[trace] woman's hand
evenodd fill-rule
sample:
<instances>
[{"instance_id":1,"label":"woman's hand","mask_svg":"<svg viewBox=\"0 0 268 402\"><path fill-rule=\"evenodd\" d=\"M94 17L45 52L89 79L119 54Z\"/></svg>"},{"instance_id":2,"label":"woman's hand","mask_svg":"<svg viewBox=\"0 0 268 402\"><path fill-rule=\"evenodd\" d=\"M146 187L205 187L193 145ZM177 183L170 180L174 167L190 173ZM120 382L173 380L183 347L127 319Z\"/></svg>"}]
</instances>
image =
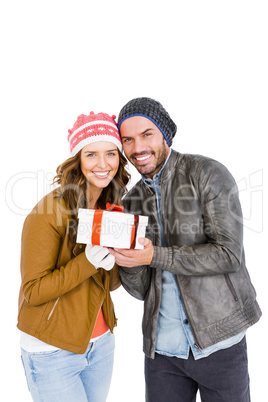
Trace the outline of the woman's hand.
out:
<instances>
[{"instance_id":1,"label":"woman's hand","mask_svg":"<svg viewBox=\"0 0 268 402\"><path fill-rule=\"evenodd\" d=\"M106 270L110 270L114 267L115 261L115 257L111 254L109 252L108 248L102 247L103 246L93 245L87 244L86 248L85 249L85 254L88 260L91 264L95 266L96 269L100 268L100 267L105 269Z\"/></svg>"}]
</instances>

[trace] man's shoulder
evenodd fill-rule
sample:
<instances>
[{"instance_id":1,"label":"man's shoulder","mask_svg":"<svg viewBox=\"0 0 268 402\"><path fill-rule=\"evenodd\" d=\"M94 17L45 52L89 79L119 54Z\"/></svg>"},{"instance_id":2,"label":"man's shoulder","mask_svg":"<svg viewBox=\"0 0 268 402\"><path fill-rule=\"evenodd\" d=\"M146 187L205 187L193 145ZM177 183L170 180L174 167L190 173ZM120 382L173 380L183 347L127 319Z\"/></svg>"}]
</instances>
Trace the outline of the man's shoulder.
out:
<instances>
[{"instance_id":1,"label":"man's shoulder","mask_svg":"<svg viewBox=\"0 0 268 402\"><path fill-rule=\"evenodd\" d=\"M223 183L228 183L229 186L234 186L236 181L226 166L212 157L205 156L198 154L180 154L180 155L176 162L176 166L172 174L179 176L181 174L188 178L192 183L196 183L197 187L201 183L206 184L215 188L221 187Z\"/></svg>"},{"instance_id":2,"label":"man's shoulder","mask_svg":"<svg viewBox=\"0 0 268 402\"><path fill-rule=\"evenodd\" d=\"M198 173L202 169L211 168L215 168L218 166L226 169L224 165L222 163L211 157L202 155L200 154L180 153L176 151L172 151L175 157L173 160L173 167L175 168L175 172L177 169L193 173Z\"/></svg>"},{"instance_id":3,"label":"man's shoulder","mask_svg":"<svg viewBox=\"0 0 268 402\"><path fill-rule=\"evenodd\" d=\"M164 176L166 172L169 176L171 175L175 175L180 172L187 174L194 174L201 169L203 165L207 163L212 163L217 162L211 158L203 155L197 154L184 153L180 153L172 149L172 152L167 165Z\"/></svg>"},{"instance_id":4,"label":"man's shoulder","mask_svg":"<svg viewBox=\"0 0 268 402\"><path fill-rule=\"evenodd\" d=\"M198 154L184 153L180 153L176 151L172 150L172 155L173 153L179 163L179 165L188 164L197 164L212 160L214 160L212 158L204 155Z\"/></svg>"}]
</instances>

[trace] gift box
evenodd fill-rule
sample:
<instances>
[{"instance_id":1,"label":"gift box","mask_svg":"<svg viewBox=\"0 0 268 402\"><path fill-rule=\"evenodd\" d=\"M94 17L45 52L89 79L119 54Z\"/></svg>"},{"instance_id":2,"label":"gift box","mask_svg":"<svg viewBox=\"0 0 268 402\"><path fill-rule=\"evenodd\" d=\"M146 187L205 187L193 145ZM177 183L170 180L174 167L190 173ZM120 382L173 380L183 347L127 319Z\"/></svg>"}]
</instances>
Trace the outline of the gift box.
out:
<instances>
[{"instance_id":1,"label":"gift box","mask_svg":"<svg viewBox=\"0 0 268 402\"><path fill-rule=\"evenodd\" d=\"M123 207L116 206L108 204L108 210L98 210L80 208L78 212L78 220L79 218L77 237L77 243L89 244L105 246L105 247L131 249L143 249L143 245L139 244L138 238L145 237L146 227L148 223L148 217L123 212Z\"/></svg>"}]
</instances>

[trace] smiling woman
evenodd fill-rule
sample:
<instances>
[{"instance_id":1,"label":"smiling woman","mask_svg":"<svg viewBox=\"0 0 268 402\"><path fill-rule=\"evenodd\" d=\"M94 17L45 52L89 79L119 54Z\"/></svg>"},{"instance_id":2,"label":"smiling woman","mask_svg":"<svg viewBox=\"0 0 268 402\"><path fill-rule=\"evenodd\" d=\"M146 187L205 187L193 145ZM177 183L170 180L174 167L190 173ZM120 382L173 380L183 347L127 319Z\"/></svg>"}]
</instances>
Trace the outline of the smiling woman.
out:
<instances>
[{"instance_id":1,"label":"smiling woman","mask_svg":"<svg viewBox=\"0 0 268 402\"><path fill-rule=\"evenodd\" d=\"M114 343L113 328L117 324L110 292L118 288L121 284L115 259L106 247L76 244L77 216L79 208L104 208L107 202L119 204L129 179L129 175L125 168L127 162L122 153L122 145L114 118L104 113L95 114L91 111L90 115L80 115L68 137L72 156L59 166L53 183L60 186L43 198L26 218L22 232L21 269L22 279L19 302L18 327L21 331L21 354L29 388L34 401L55 400L104 402L108 394L113 367Z\"/></svg>"},{"instance_id":2,"label":"smiling woman","mask_svg":"<svg viewBox=\"0 0 268 402\"><path fill-rule=\"evenodd\" d=\"M111 142L103 142L96 142L86 145L81 151L81 168L82 172L89 184L88 187L88 193L87 197L89 202L89 207L94 208L103 188L107 187L116 174L119 166L119 149Z\"/></svg>"}]
</instances>

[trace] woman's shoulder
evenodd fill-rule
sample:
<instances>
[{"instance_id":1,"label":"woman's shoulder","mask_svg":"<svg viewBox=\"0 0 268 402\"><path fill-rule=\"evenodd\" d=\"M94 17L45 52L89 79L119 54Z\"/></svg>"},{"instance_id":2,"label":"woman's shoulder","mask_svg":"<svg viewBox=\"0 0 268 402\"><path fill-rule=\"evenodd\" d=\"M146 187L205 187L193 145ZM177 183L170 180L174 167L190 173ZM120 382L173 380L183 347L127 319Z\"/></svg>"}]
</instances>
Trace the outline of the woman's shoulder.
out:
<instances>
[{"instance_id":1,"label":"woman's shoulder","mask_svg":"<svg viewBox=\"0 0 268 402\"><path fill-rule=\"evenodd\" d=\"M56 207L56 209L61 207L66 210L66 205L59 188L56 188L47 194L40 200L39 200L30 213L31 214L37 213L37 211L43 211L44 213L53 211Z\"/></svg>"},{"instance_id":2,"label":"woman's shoulder","mask_svg":"<svg viewBox=\"0 0 268 402\"><path fill-rule=\"evenodd\" d=\"M25 222L30 221L35 221L46 223L53 225L60 221L63 223L68 219L68 211L66 207L66 204L58 187L49 193L44 196L34 207L31 211L26 218Z\"/></svg>"}]
</instances>

